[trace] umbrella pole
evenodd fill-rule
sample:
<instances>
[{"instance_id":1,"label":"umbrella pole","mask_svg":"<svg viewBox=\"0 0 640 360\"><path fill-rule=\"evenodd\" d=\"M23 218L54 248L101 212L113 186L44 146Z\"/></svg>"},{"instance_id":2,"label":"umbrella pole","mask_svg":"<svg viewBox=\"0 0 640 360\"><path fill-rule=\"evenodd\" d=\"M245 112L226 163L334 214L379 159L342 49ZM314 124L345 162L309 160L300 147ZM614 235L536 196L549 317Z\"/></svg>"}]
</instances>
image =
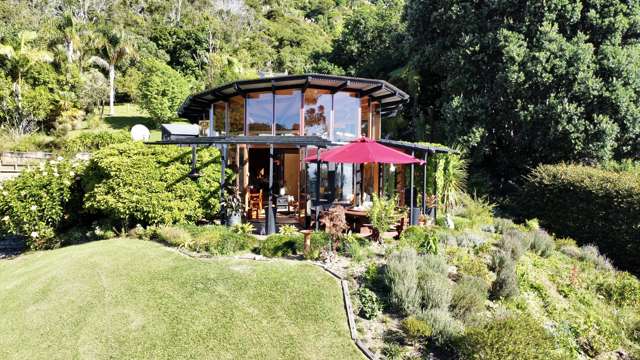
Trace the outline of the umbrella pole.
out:
<instances>
[{"instance_id":1,"label":"umbrella pole","mask_svg":"<svg viewBox=\"0 0 640 360\"><path fill-rule=\"evenodd\" d=\"M427 166L428 152L425 152L423 170L423 178L422 199L422 211L425 216L426 216L426 198L427 178Z\"/></svg>"},{"instance_id":2,"label":"umbrella pole","mask_svg":"<svg viewBox=\"0 0 640 360\"><path fill-rule=\"evenodd\" d=\"M269 171L268 194L268 209L266 227L267 227L266 232L267 235L275 233L275 221L273 209L273 176L274 154L274 150L273 145L270 145L269 160Z\"/></svg>"},{"instance_id":3,"label":"umbrella pole","mask_svg":"<svg viewBox=\"0 0 640 360\"><path fill-rule=\"evenodd\" d=\"M318 148L316 152L316 184L315 219L315 230L318 231L319 229L319 217L320 195L320 183L321 179L320 158L320 148Z\"/></svg>"}]
</instances>

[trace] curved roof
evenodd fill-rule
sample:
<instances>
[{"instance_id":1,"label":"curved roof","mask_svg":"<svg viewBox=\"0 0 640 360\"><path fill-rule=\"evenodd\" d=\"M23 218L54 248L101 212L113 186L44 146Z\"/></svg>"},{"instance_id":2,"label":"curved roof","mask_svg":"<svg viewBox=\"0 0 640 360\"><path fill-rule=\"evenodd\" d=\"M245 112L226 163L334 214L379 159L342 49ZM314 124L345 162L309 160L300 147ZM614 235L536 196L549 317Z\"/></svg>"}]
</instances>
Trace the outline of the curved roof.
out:
<instances>
[{"instance_id":1,"label":"curved roof","mask_svg":"<svg viewBox=\"0 0 640 360\"><path fill-rule=\"evenodd\" d=\"M260 79L236 81L189 96L178 109L178 116L192 120L200 119L209 112L211 102L223 101L235 96L253 92L298 88L302 89L311 88L318 88L333 91L349 91L356 92L361 96L371 96L374 100L382 102L382 115L395 114L409 98L408 94L385 81L381 80L331 75L315 74L303 74L301 75L287 75Z\"/></svg>"}]
</instances>

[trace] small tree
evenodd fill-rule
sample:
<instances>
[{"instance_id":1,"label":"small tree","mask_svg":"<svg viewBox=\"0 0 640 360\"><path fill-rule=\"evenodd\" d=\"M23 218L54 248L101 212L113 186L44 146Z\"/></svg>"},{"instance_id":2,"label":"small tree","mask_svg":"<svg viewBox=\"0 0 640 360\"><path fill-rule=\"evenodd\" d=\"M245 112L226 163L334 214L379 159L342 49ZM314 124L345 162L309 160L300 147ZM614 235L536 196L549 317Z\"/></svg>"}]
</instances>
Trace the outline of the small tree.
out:
<instances>
[{"instance_id":1,"label":"small tree","mask_svg":"<svg viewBox=\"0 0 640 360\"><path fill-rule=\"evenodd\" d=\"M335 251L338 246L343 234L348 228L346 221L345 214L345 209L341 206L337 206L332 208L325 212L321 220L322 223L325 227L326 232L331 236L332 242L332 251L336 252Z\"/></svg>"},{"instance_id":2,"label":"small tree","mask_svg":"<svg viewBox=\"0 0 640 360\"><path fill-rule=\"evenodd\" d=\"M387 199L378 197L377 194L373 194L372 201L373 199L373 204L368 212L368 216L373 226L373 232L372 236L373 240L380 241L381 237L380 238L381 233L389 229L397 220L397 213L395 209L395 199Z\"/></svg>"},{"instance_id":3,"label":"small tree","mask_svg":"<svg viewBox=\"0 0 640 360\"><path fill-rule=\"evenodd\" d=\"M189 83L181 74L164 63L157 60L149 59L142 62L142 78L138 87L138 94L141 107L147 111L157 122L165 122L177 117L176 113L177 109L183 100L189 95L190 91Z\"/></svg>"}]
</instances>

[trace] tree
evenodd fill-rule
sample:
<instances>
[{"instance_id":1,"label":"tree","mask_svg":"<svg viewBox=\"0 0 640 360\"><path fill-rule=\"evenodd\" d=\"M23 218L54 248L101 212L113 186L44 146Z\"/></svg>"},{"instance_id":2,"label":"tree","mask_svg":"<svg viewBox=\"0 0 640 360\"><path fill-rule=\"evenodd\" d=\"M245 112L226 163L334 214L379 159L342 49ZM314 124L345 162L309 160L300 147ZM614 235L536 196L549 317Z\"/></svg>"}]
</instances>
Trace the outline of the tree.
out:
<instances>
[{"instance_id":1,"label":"tree","mask_svg":"<svg viewBox=\"0 0 640 360\"><path fill-rule=\"evenodd\" d=\"M36 63L47 63L52 61L53 57L50 52L31 46L32 42L38 38L37 33L30 31L23 31L18 33L16 44L0 44L0 55L6 59L5 65L9 76L13 83L12 87L15 106L14 123L12 126L13 130L21 134L32 129L31 118L24 113L22 97L23 81L25 74L31 70Z\"/></svg>"},{"instance_id":2,"label":"tree","mask_svg":"<svg viewBox=\"0 0 640 360\"><path fill-rule=\"evenodd\" d=\"M189 94L191 90L188 81L178 72L166 64L154 59L147 59L142 62L142 77L139 84L138 93L140 105L145 110L153 117L156 122L165 122L177 117L177 108Z\"/></svg>"},{"instance_id":3,"label":"tree","mask_svg":"<svg viewBox=\"0 0 640 360\"><path fill-rule=\"evenodd\" d=\"M109 89L109 100L110 114L112 117L115 113L114 109L115 93L115 75L116 71L115 66L126 58L134 53L134 48L129 34L121 30L115 30L103 29L101 33L102 36L99 43L101 55L92 57L90 61L108 71Z\"/></svg>"},{"instance_id":4,"label":"tree","mask_svg":"<svg viewBox=\"0 0 640 360\"><path fill-rule=\"evenodd\" d=\"M614 157L640 157L640 72L636 71L640 55L640 4L621 0L589 0L574 2L555 0L525 3L514 1L486 2L471 2L460 0L408 0L406 15L412 55L410 62L419 74L420 91L416 106L427 123L430 140L451 144L458 142L470 152L476 165L489 169L494 178L504 182L515 179L537 164L564 161L595 162Z\"/></svg>"}]
</instances>

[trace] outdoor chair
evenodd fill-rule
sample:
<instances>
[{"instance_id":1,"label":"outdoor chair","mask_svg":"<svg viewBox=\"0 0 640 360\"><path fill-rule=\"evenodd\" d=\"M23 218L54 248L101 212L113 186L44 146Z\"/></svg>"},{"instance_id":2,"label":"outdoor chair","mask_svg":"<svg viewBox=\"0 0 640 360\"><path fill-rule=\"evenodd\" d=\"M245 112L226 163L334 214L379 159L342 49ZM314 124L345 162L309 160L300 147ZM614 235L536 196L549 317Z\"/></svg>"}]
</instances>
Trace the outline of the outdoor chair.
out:
<instances>
[{"instance_id":1,"label":"outdoor chair","mask_svg":"<svg viewBox=\"0 0 640 360\"><path fill-rule=\"evenodd\" d=\"M263 201L262 190L258 191L260 192L254 193L249 193L249 206L248 219L258 219L263 208ZM253 216L255 212L255 217Z\"/></svg>"}]
</instances>

